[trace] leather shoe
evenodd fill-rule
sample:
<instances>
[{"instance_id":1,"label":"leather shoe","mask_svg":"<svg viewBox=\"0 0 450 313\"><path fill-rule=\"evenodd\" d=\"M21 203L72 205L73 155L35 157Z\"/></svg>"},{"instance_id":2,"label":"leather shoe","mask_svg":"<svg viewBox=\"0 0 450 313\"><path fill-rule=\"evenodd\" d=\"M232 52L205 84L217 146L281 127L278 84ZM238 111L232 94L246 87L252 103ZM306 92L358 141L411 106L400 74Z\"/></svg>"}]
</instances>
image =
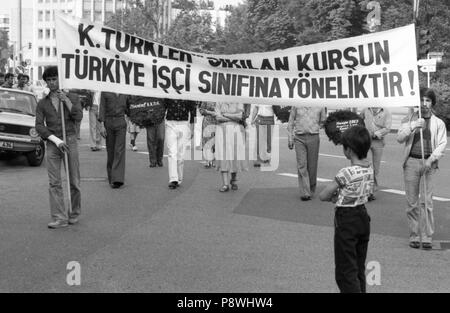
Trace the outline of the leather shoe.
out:
<instances>
[{"instance_id":1,"label":"leather shoe","mask_svg":"<svg viewBox=\"0 0 450 313\"><path fill-rule=\"evenodd\" d=\"M123 184L122 182L113 182L111 185L111 186L113 189L117 189L121 187Z\"/></svg>"},{"instance_id":2,"label":"leather shoe","mask_svg":"<svg viewBox=\"0 0 450 313\"><path fill-rule=\"evenodd\" d=\"M178 186L178 182L174 181L173 181L169 183L168 187L171 189L176 189Z\"/></svg>"},{"instance_id":3,"label":"leather shoe","mask_svg":"<svg viewBox=\"0 0 450 313\"><path fill-rule=\"evenodd\" d=\"M52 229L56 229L66 227L68 226L68 222L66 221L60 220L56 220L58 221L53 221L48 224L48 228Z\"/></svg>"},{"instance_id":4,"label":"leather shoe","mask_svg":"<svg viewBox=\"0 0 450 313\"><path fill-rule=\"evenodd\" d=\"M420 243L415 241L413 241L409 243L409 245L411 248L418 249L420 248Z\"/></svg>"},{"instance_id":5,"label":"leather shoe","mask_svg":"<svg viewBox=\"0 0 450 313\"><path fill-rule=\"evenodd\" d=\"M427 250L431 250L432 248L432 243L427 242L423 242L422 245L422 249Z\"/></svg>"},{"instance_id":6,"label":"leather shoe","mask_svg":"<svg viewBox=\"0 0 450 313\"><path fill-rule=\"evenodd\" d=\"M78 218L74 217L75 218L69 218L68 223L69 225L73 225L78 223Z\"/></svg>"},{"instance_id":7,"label":"leather shoe","mask_svg":"<svg viewBox=\"0 0 450 313\"><path fill-rule=\"evenodd\" d=\"M303 201L307 201L311 200L311 196L301 196L301 200Z\"/></svg>"},{"instance_id":8,"label":"leather shoe","mask_svg":"<svg viewBox=\"0 0 450 313\"><path fill-rule=\"evenodd\" d=\"M156 167L156 163L150 163L149 167L154 168L152 167Z\"/></svg>"},{"instance_id":9,"label":"leather shoe","mask_svg":"<svg viewBox=\"0 0 450 313\"><path fill-rule=\"evenodd\" d=\"M158 161L157 164L158 167L163 167L163 162L162 161Z\"/></svg>"}]
</instances>

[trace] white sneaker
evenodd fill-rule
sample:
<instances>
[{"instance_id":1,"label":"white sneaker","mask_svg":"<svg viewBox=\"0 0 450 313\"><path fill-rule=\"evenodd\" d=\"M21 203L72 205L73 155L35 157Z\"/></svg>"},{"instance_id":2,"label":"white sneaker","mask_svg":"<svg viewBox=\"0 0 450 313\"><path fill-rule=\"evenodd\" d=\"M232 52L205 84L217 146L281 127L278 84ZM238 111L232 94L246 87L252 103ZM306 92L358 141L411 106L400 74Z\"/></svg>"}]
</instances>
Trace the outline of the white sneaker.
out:
<instances>
[{"instance_id":1,"label":"white sneaker","mask_svg":"<svg viewBox=\"0 0 450 313\"><path fill-rule=\"evenodd\" d=\"M137 146L133 146L132 149L134 151L138 151L138 150Z\"/></svg>"}]
</instances>

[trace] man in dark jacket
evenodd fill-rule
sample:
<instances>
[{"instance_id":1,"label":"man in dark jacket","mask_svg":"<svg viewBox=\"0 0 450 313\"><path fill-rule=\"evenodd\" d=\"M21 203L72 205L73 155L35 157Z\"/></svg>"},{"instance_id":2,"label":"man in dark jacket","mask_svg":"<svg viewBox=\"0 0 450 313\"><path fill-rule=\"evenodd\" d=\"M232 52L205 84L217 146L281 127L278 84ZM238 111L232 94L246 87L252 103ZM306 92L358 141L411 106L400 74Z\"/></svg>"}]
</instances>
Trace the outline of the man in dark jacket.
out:
<instances>
[{"instance_id":1,"label":"man in dark jacket","mask_svg":"<svg viewBox=\"0 0 450 313\"><path fill-rule=\"evenodd\" d=\"M127 102L128 96L126 95L109 92L101 92L100 99L99 121L101 124L101 134L106 138L107 158L107 173L110 186L115 189L119 188L124 184L125 170L125 164L126 152L125 147L127 122L126 124L125 115L128 115L128 109Z\"/></svg>"},{"instance_id":2,"label":"man in dark jacket","mask_svg":"<svg viewBox=\"0 0 450 313\"><path fill-rule=\"evenodd\" d=\"M166 108L164 102L160 99L151 97L137 96L131 96L128 100L130 119L132 122L140 126L146 127L147 137L147 147L148 147L150 167L163 166L164 139L165 139L165 125L164 121Z\"/></svg>"},{"instance_id":3,"label":"man in dark jacket","mask_svg":"<svg viewBox=\"0 0 450 313\"><path fill-rule=\"evenodd\" d=\"M43 78L50 90L49 94L39 101L36 110L36 130L43 139L47 141L47 167L49 179L49 187L50 205L52 220L47 226L52 229L66 227L70 224L77 224L81 210L80 174L79 167L78 147L76 133L76 122L81 121L82 117L82 111L78 96L71 94L66 94L59 89L58 74L58 70L55 65L46 69L43 74ZM70 180L70 186L72 210L69 216L65 210L61 176L61 163L66 152L68 155L68 165ZM63 141L64 136L62 127L61 110L64 110L65 131L66 141Z\"/></svg>"}]
</instances>

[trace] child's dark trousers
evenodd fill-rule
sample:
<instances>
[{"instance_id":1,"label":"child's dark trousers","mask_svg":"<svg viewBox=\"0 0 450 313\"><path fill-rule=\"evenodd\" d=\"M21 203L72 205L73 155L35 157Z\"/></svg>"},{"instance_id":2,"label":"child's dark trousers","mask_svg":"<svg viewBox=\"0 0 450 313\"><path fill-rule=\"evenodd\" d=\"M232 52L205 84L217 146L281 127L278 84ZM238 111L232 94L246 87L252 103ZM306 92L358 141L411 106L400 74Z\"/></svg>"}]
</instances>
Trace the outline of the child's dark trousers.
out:
<instances>
[{"instance_id":1,"label":"child's dark trousers","mask_svg":"<svg viewBox=\"0 0 450 313\"><path fill-rule=\"evenodd\" d=\"M366 293L365 263L370 235L370 218L364 205L360 205L356 207L336 207L335 216L335 233L334 240L335 266L335 278L339 288L342 293Z\"/></svg>"}]
</instances>

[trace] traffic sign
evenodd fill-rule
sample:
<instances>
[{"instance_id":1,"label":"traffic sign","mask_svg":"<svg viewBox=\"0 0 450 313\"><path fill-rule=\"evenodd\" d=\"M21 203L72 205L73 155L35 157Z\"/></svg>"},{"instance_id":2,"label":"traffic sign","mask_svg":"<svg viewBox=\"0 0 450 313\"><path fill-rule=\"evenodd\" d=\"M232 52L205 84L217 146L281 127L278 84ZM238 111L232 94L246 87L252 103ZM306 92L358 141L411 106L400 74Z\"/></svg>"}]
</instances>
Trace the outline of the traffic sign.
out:
<instances>
[{"instance_id":1,"label":"traffic sign","mask_svg":"<svg viewBox=\"0 0 450 313\"><path fill-rule=\"evenodd\" d=\"M432 72L436 72L436 66L434 65L425 65L420 67L420 71L426 73Z\"/></svg>"},{"instance_id":2,"label":"traffic sign","mask_svg":"<svg viewBox=\"0 0 450 313\"><path fill-rule=\"evenodd\" d=\"M429 52L428 57L430 59L434 59L438 62L442 62L442 60L444 53L442 52Z\"/></svg>"},{"instance_id":3,"label":"traffic sign","mask_svg":"<svg viewBox=\"0 0 450 313\"><path fill-rule=\"evenodd\" d=\"M420 66L436 66L436 59L421 59L417 61L417 65Z\"/></svg>"}]
</instances>

